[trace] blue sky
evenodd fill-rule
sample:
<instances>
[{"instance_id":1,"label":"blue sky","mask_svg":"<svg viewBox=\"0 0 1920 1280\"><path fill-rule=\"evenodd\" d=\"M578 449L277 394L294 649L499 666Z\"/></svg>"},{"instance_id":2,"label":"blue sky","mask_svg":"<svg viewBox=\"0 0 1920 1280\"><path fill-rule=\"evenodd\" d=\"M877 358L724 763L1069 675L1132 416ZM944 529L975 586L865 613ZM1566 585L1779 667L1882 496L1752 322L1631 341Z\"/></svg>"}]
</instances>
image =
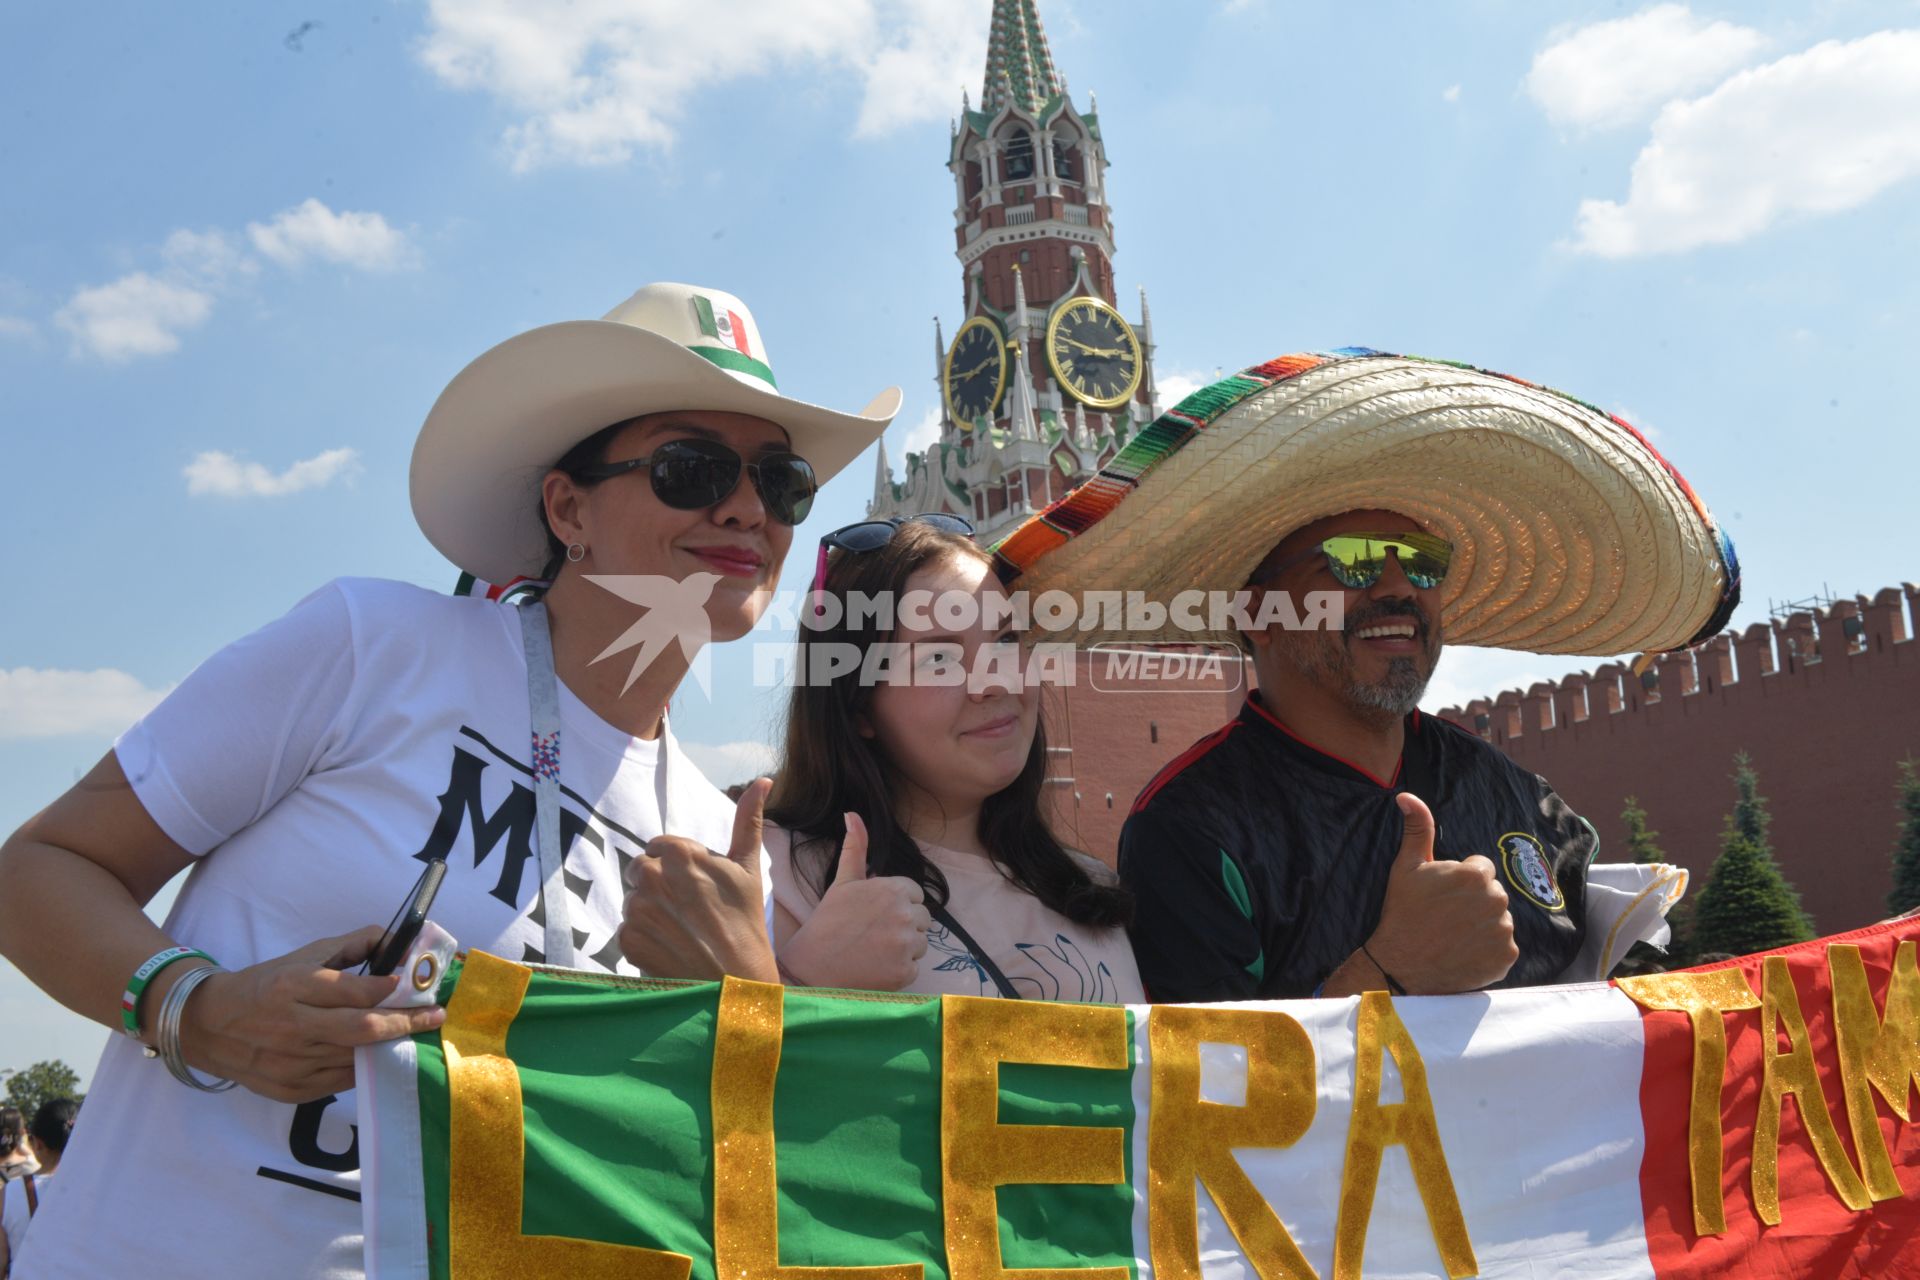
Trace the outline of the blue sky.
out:
<instances>
[{"instance_id":1,"label":"blue sky","mask_svg":"<svg viewBox=\"0 0 1920 1280\"><path fill-rule=\"evenodd\" d=\"M131 4L9 7L0 21L0 432L7 464L0 530L16 573L0 623L0 829L11 830L97 760L116 733L204 657L336 575L380 575L445 588L454 576L413 527L404 482L414 432L439 389L468 359L515 331L602 312L650 279L707 282L750 302L788 393L852 410L892 382L907 392L890 451L923 445L935 405L932 316L952 332L961 306L944 132L965 86L978 101L988 0L585 0L549 10L517 0L330 0L212 12ZM1266 0L1184 5L1041 0L1053 53L1078 103L1098 92L1124 307L1150 289L1162 382L1176 388L1288 351L1356 344L1466 360L1567 389L1643 424L1731 529L1747 569L1743 627L1776 599L1869 591L1916 576L1910 514L1920 455L1907 383L1920 326L1920 4L1902 3L1295 5ZM776 701L749 688L747 657L720 652L714 698L683 692L675 726L724 783L764 761ZM102 1032L56 1009L0 961L0 1070L56 1055L89 1073ZM1436 706L1592 663L1450 651L1429 701ZM869 455L826 490L794 546L862 515L874 471Z\"/></svg>"}]
</instances>

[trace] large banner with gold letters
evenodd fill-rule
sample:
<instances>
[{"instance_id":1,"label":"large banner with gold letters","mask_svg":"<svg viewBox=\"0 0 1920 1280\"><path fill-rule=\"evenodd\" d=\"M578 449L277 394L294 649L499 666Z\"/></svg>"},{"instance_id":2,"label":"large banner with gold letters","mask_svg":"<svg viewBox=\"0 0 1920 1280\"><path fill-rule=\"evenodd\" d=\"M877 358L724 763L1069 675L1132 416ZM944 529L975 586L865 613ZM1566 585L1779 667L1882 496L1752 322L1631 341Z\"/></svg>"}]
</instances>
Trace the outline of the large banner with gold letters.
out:
<instances>
[{"instance_id":1,"label":"large banner with gold letters","mask_svg":"<svg viewBox=\"0 0 1920 1280\"><path fill-rule=\"evenodd\" d=\"M526 967L475 952L449 968L437 991L450 1015L440 1033L363 1052L359 1093L368 1269L374 1277L684 1280L1190 1280L1194 1277L1454 1276L1708 1277L1920 1275L1920 1137L1912 1092L1920 1082L1920 920L1905 920L1708 969L1619 982L1451 997L1134 1007L819 992L743 983L669 985Z\"/></svg>"}]
</instances>

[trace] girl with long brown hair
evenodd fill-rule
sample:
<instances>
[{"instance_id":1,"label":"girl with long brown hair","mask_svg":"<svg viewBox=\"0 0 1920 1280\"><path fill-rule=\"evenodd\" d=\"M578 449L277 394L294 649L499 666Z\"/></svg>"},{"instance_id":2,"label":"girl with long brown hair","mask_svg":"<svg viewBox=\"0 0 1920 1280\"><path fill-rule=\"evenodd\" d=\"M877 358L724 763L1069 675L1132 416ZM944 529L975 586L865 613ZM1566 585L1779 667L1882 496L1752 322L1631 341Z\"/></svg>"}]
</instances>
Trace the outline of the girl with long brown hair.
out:
<instances>
[{"instance_id":1,"label":"girl with long brown hair","mask_svg":"<svg viewBox=\"0 0 1920 1280\"><path fill-rule=\"evenodd\" d=\"M1025 679L1018 635L993 623L1007 616L1005 594L965 520L945 515L865 522L830 534L823 545L824 626L803 627L782 760L767 807L765 845L772 859L774 942L783 977L804 985L1134 1003L1144 999L1125 931L1133 903L1103 864L1060 843L1042 806L1047 756L1038 686ZM845 606L862 601L891 603L893 618ZM919 594L960 608L905 607Z\"/></svg>"}]
</instances>

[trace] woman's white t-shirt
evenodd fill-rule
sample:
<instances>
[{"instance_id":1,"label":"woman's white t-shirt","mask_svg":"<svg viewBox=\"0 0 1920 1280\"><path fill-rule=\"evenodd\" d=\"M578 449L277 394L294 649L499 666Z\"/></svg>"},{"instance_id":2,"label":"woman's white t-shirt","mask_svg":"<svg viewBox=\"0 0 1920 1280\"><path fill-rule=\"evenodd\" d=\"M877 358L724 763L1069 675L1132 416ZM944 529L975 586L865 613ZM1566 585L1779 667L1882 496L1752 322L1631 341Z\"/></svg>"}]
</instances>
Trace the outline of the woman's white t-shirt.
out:
<instances>
[{"instance_id":1,"label":"woman's white t-shirt","mask_svg":"<svg viewBox=\"0 0 1920 1280\"><path fill-rule=\"evenodd\" d=\"M164 925L170 936L234 970L392 917L432 854L449 866L430 916L462 944L523 962L543 959L525 655L514 607L385 581L341 579L313 593L282 618L212 656L115 744L116 755L143 807L197 861ZM216 1277L350 1277L362 1271L354 1095L293 1107L238 1089L216 1096L187 1090L127 1037L112 1036L60 1170L66 1193L40 1213L18 1280L125 1275ZM617 949L625 867L661 829L662 797L675 833L725 851L735 808L671 742L634 739L601 719L560 686L564 865L578 967L635 973Z\"/></svg>"},{"instance_id":2,"label":"woman's white t-shirt","mask_svg":"<svg viewBox=\"0 0 1920 1280\"><path fill-rule=\"evenodd\" d=\"M999 967L1021 998L1076 1002L1142 1003L1146 1000L1125 928L1096 928L1070 921L1010 881L988 859L932 845L921 845L922 854L943 872L949 888L948 912ZM917 993L999 996L998 986L963 941L936 920L914 979L901 990ZM820 903L810 869L796 870L788 831L768 823L764 832L775 902L803 925ZM1112 870L1084 854L1072 854L1095 879L1112 880Z\"/></svg>"}]
</instances>

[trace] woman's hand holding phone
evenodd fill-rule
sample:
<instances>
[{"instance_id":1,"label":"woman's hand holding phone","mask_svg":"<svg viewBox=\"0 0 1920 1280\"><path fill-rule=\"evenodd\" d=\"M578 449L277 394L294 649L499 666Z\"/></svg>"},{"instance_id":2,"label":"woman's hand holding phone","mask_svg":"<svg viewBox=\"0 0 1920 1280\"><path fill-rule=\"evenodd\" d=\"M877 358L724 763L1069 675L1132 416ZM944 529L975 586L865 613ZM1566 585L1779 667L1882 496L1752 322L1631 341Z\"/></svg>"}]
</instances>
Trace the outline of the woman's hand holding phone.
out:
<instances>
[{"instance_id":1,"label":"woman's hand holding phone","mask_svg":"<svg viewBox=\"0 0 1920 1280\"><path fill-rule=\"evenodd\" d=\"M401 975L364 975L345 971L367 959L384 935L381 925L370 925L351 933L320 940L286 955L206 980L189 1001L183 1014L182 1047L189 1064L207 1073L232 1079L256 1093L281 1102L303 1102L353 1088L353 1051L356 1046L391 1040L438 1028L446 1016L443 1008L384 1009L375 1007L397 987Z\"/></svg>"}]
</instances>

